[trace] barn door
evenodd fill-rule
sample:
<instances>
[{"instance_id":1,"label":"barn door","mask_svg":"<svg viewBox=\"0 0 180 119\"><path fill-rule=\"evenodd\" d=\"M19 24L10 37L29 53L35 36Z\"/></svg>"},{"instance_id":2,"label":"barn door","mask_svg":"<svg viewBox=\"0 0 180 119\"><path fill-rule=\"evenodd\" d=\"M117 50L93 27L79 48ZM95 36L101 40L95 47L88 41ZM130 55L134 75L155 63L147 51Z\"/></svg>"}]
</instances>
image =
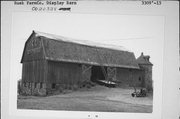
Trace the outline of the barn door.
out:
<instances>
[{"instance_id":1,"label":"barn door","mask_svg":"<svg viewBox=\"0 0 180 119\"><path fill-rule=\"evenodd\" d=\"M114 67L107 67L107 70L108 80L112 81L116 81L116 68Z\"/></svg>"},{"instance_id":2,"label":"barn door","mask_svg":"<svg viewBox=\"0 0 180 119\"><path fill-rule=\"evenodd\" d=\"M82 67L82 80L85 81L89 81L90 79L91 74L91 70L92 66L91 65L87 65L83 64Z\"/></svg>"}]
</instances>

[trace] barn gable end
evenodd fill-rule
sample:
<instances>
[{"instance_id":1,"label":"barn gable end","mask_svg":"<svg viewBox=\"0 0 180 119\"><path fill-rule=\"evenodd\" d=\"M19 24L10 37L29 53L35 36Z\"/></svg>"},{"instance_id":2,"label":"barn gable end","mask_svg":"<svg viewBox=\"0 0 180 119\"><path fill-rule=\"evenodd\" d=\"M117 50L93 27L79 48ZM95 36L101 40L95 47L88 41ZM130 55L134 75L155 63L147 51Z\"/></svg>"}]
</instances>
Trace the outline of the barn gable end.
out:
<instances>
[{"instance_id":1,"label":"barn gable end","mask_svg":"<svg viewBox=\"0 0 180 119\"><path fill-rule=\"evenodd\" d=\"M35 32L33 32L26 42L25 45L21 61L21 63L26 62L28 62L38 60L43 60L45 56L44 51L42 39L40 37L36 37L35 34Z\"/></svg>"},{"instance_id":2,"label":"barn gable end","mask_svg":"<svg viewBox=\"0 0 180 119\"><path fill-rule=\"evenodd\" d=\"M46 89L47 71L47 61L45 60L45 56L43 44L42 40L40 37L36 37L36 35L34 31L33 32L28 39L25 44L22 57L21 60L22 65L23 63L22 70L22 84L23 92L21 93L28 95L46 95Z\"/></svg>"}]
</instances>

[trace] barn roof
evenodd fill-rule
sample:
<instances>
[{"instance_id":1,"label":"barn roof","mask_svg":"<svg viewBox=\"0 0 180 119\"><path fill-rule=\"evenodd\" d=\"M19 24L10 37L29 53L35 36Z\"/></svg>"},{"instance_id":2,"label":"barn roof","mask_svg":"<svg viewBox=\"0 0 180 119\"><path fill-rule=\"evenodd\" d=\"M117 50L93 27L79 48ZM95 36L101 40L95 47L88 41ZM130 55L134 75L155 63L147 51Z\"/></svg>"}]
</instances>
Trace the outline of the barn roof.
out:
<instances>
[{"instance_id":1,"label":"barn roof","mask_svg":"<svg viewBox=\"0 0 180 119\"><path fill-rule=\"evenodd\" d=\"M42 38L43 43L45 59L55 61L59 61L86 64L97 65L110 66L115 67L132 68L139 69L139 67L137 63L133 52L131 52L122 47L115 48L111 48L112 46L103 45L101 44L97 44L90 42L84 42L82 41L69 38L50 34L35 31L34 33L35 38L40 37L41 40Z\"/></svg>"},{"instance_id":2,"label":"barn roof","mask_svg":"<svg viewBox=\"0 0 180 119\"><path fill-rule=\"evenodd\" d=\"M141 54L137 59L138 64L146 64L151 65L153 64L149 61L150 57L151 56L145 55L142 53Z\"/></svg>"},{"instance_id":3,"label":"barn roof","mask_svg":"<svg viewBox=\"0 0 180 119\"><path fill-rule=\"evenodd\" d=\"M67 42L76 43L84 45L92 46L96 47L100 47L113 49L118 50L128 51L128 49L124 48L126 47L113 45L107 44L109 45L105 44L104 44L96 42L86 40L82 40L71 38L58 35L51 34L37 31L35 31L33 32L37 35L35 36L43 36L50 39L58 40Z\"/></svg>"}]
</instances>

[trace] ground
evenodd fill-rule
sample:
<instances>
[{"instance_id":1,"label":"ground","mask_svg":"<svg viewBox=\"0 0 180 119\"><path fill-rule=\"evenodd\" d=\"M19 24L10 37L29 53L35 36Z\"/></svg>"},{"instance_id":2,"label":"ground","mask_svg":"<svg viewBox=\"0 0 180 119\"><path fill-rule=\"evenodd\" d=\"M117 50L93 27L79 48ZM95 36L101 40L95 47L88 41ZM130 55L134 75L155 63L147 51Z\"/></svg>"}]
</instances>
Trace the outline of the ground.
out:
<instances>
[{"instance_id":1,"label":"ground","mask_svg":"<svg viewBox=\"0 0 180 119\"><path fill-rule=\"evenodd\" d=\"M134 90L131 88L110 88L102 86L96 86L89 89L82 89L75 91L67 91L65 92L67 93L50 96L45 97L27 96L18 96L17 104L17 108L20 109L29 109L50 110L60 110L79 111L90 111L111 112L134 112L147 113L151 113L152 111L152 94L150 94L146 97L142 97L138 98L131 97L131 94Z\"/></svg>"}]
</instances>

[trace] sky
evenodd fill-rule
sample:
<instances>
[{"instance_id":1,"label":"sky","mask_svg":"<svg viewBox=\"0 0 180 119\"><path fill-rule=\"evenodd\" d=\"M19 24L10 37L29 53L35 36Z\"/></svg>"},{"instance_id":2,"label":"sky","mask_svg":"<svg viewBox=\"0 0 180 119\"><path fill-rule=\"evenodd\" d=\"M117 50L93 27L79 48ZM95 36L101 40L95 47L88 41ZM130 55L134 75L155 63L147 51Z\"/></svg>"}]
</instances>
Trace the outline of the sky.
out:
<instances>
[{"instance_id":1,"label":"sky","mask_svg":"<svg viewBox=\"0 0 180 119\"><path fill-rule=\"evenodd\" d=\"M134 52L136 58L140 56L142 51L145 55L150 55L150 60L153 64L153 80L158 79L158 72L161 68L163 60L163 51L164 29L164 17L160 16L135 15L116 15L108 14L110 15L100 14L86 14L64 13L43 13L21 12L13 13L12 21L11 48L11 65L13 68L12 70L16 72L14 78L17 80L21 79L22 69L22 65L20 62L25 43L28 38L33 30L48 33L62 36L76 39L90 41L99 43L104 44L117 46L122 46L129 50L129 51Z\"/></svg>"}]
</instances>

